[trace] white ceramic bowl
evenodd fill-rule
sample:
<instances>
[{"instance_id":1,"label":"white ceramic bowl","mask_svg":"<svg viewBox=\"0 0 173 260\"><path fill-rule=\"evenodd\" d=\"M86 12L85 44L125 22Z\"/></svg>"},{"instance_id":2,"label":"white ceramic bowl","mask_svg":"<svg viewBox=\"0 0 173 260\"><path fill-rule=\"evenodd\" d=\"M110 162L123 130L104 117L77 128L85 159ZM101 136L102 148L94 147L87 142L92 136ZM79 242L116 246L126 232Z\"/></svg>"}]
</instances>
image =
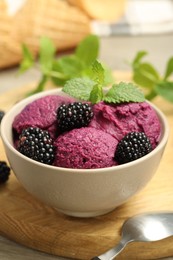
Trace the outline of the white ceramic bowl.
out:
<instances>
[{"instance_id":1,"label":"white ceramic bowl","mask_svg":"<svg viewBox=\"0 0 173 260\"><path fill-rule=\"evenodd\" d=\"M128 200L131 197L142 189L151 179L155 173L162 157L168 137L169 128L165 117L159 109L153 106L158 115L159 116L162 128L162 133L160 143L152 152L141 158L132 162L118 166L98 169L73 169L63 168L46 165L30 159L18 152L13 146L12 129L12 123L15 117L27 104L40 97L50 94L59 94L60 90L55 89L53 90L40 93L27 98L13 106L11 110L5 115L1 123L1 135L8 160L17 178L26 190L41 201L53 207L64 214L81 217L89 217L101 215L111 211Z\"/></svg>"}]
</instances>

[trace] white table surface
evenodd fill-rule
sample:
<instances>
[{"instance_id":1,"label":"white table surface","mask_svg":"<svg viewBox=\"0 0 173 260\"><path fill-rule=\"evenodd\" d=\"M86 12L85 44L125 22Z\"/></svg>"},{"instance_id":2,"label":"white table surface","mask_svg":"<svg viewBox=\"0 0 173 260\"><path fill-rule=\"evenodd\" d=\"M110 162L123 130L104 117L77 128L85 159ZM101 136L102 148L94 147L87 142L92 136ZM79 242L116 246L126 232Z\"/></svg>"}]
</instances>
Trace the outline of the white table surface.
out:
<instances>
[{"instance_id":1,"label":"white table surface","mask_svg":"<svg viewBox=\"0 0 173 260\"><path fill-rule=\"evenodd\" d=\"M146 60L150 61L157 68L160 73L163 73L167 61L173 54L173 35L167 35L147 36L143 36L123 37L119 36L106 38L101 39L100 59L105 62L114 70L124 70L129 72L130 68L127 64L127 62L133 59L137 51L141 50L145 50L148 52L148 56L146 56ZM0 260L51 260L55 259L60 260L66 259L64 258L50 255L27 248L1 236L0 237ZM19 77L16 76L17 68L9 69L0 72L0 93L7 91L9 89L15 89L15 87L24 86L29 83L39 80L40 73L35 70L31 70L25 74ZM173 257L165 258L165 259L169 260L173 259Z\"/></svg>"}]
</instances>

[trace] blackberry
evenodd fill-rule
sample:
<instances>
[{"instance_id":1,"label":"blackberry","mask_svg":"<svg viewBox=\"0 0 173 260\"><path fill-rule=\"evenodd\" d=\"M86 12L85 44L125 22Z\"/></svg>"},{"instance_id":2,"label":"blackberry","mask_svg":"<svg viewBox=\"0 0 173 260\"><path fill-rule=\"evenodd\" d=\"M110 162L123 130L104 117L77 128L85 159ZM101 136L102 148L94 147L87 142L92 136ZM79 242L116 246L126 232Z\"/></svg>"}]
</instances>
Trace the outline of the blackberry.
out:
<instances>
[{"instance_id":1,"label":"blackberry","mask_svg":"<svg viewBox=\"0 0 173 260\"><path fill-rule=\"evenodd\" d=\"M9 178L10 173L11 169L10 168L5 161L0 161L0 184L5 183Z\"/></svg>"},{"instance_id":2,"label":"blackberry","mask_svg":"<svg viewBox=\"0 0 173 260\"><path fill-rule=\"evenodd\" d=\"M54 159L54 153L55 149L53 145L53 141L50 136L48 132L41 129L37 127L29 127L25 129L24 129L19 137L19 140L17 148L19 152L32 159L46 164L52 164Z\"/></svg>"},{"instance_id":3,"label":"blackberry","mask_svg":"<svg viewBox=\"0 0 173 260\"><path fill-rule=\"evenodd\" d=\"M0 123L1 123L3 116L4 118L5 112L4 111L0 110Z\"/></svg>"},{"instance_id":4,"label":"blackberry","mask_svg":"<svg viewBox=\"0 0 173 260\"><path fill-rule=\"evenodd\" d=\"M93 112L91 106L87 103L76 102L66 105L64 104L59 107L57 111L57 116L58 126L61 132L67 131L71 130L75 128L79 128L83 127L88 126L88 125L93 117Z\"/></svg>"},{"instance_id":5,"label":"blackberry","mask_svg":"<svg viewBox=\"0 0 173 260\"><path fill-rule=\"evenodd\" d=\"M118 144L115 152L115 156L114 158L119 164L123 164L137 159L144 156L145 155L152 151L152 146L149 139L145 134L144 132L129 132Z\"/></svg>"}]
</instances>

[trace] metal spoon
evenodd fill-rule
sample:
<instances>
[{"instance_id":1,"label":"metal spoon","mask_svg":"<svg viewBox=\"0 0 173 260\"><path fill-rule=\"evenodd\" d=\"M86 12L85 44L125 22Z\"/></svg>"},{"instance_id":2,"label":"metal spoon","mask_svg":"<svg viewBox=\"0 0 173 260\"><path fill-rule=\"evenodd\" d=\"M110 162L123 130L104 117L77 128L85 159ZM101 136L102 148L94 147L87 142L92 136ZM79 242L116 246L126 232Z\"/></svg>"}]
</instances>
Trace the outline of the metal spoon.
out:
<instances>
[{"instance_id":1,"label":"metal spoon","mask_svg":"<svg viewBox=\"0 0 173 260\"><path fill-rule=\"evenodd\" d=\"M121 239L118 245L102 254L91 259L92 260L113 260L125 247L128 243L135 241L141 241L145 242L162 240L163 239L169 237L173 235L173 212L165 212L161 213L153 213L143 214L137 215L131 218L124 222L122 229L122 234Z\"/></svg>"}]
</instances>

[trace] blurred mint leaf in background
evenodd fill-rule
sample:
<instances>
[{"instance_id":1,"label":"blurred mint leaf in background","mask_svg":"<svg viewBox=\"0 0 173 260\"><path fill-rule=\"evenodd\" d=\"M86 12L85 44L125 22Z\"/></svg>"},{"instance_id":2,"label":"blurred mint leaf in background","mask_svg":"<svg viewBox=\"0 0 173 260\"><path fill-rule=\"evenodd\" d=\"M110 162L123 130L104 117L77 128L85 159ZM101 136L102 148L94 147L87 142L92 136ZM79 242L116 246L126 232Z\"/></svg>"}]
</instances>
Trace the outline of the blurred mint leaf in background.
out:
<instances>
[{"instance_id":1,"label":"blurred mint leaf in background","mask_svg":"<svg viewBox=\"0 0 173 260\"><path fill-rule=\"evenodd\" d=\"M23 61L22 59L22 63L21 61L19 69L19 74L21 74L25 72L33 66L34 62L34 57L30 50L29 49L24 43L22 46Z\"/></svg>"},{"instance_id":2,"label":"blurred mint leaf in background","mask_svg":"<svg viewBox=\"0 0 173 260\"><path fill-rule=\"evenodd\" d=\"M173 57L172 57L168 60L165 73L164 78L164 80L168 79L171 75L172 73L173 75Z\"/></svg>"},{"instance_id":3,"label":"blurred mint leaf in background","mask_svg":"<svg viewBox=\"0 0 173 260\"><path fill-rule=\"evenodd\" d=\"M98 57L99 53L99 38L97 36L93 35L88 35L84 40L80 42L75 51L75 56L78 57L79 61L80 59L86 68L87 67L91 65Z\"/></svg>"},{"instance_id":4,"label":"blurred mint leaf in background","mask_svg":"<svg viewBox=\"0 0 173 260\"><path fill-rule=\"evenodd\" d=\"M134 69L133 80L135 83L141 85L139 86L145 87L150 89L151 88L157 83L159 79L159 75L152 65L148 63L140 63L136 69Z\"/></svg>"},{"instance_id":5,"label":"blurred mint leaf in background","mask_svg":"<svg viewBox=\"0 0 173 260\"><path fill-rule=\"evenodd\" d=\"M27 92L27 96L29 96L40 92L44 90L44 87L48 79L49 78L45 75L42 75L42 76L36 88L32 91L28 93Z\"/></svg>"},{"instance_id":6,"label":"blurred mint leaf in background","mask_svg":"<svg viewBox=\"0 0 173 260\"><path fill-rule=\"evenodd\" d=\"M40 40L40 45L38 57L38 61L35 65L34 58L31 53L27 46L23 46L23 60L20 66L20 73L22 73L34 66L38 68L41 71L42 75L37 87L31 94L43 91L46 84L48 80L51 80L55 86L60 87L64 86L68 80L75 78L88 78L92 80L94 76L96 81L100 80L102 84L107 85L113 82L113 75L111 69L106 66L107 65L102 66L97 60L99 53L99 38L94 35L89 35L81 41L72 54L62 56L58 58L54 55L56 54L56 49L53 43L50 39L46 37L42 37ZM93 65L95 68L95 72L92 68ZM100 73L99 77L96 75ZM101 72L102 74L102 80L101 77Z\"/></svg>"},{"instance_id":7,"label":"blurred mint leaf in background","mask_svg":"<svg viewBox=\"0 0 173 260\"><path fill-rule=\"evenodd\" d=\"M147 51L139 51L136 55L131 63L132 73L132 78L134 82L146 90L145 98L149 100L153 100L158 95L171 102L173 102L173 81L170 79L173 73L173 56L172 58L171 56L166 65L164 76L161 76L159 73L151 63L147 62L143 62L143 58L147 55ZM169 82L168 80L169 77Z\"/></svg>"},{"instance_id":8,"label":"blurred mint leaf in background","mask_svg":"<svg viewBox=\"0 0 173 260\"><path fill-rule=\"evenodd\" d=\"M153 64L147 63L142 61L143 57L147 55L147 52L143 51L139 51L141 52L138 52L132 63L133 73L133 81L143 87L150 88L151 88L158 82L159 78L159 74L156 70L152 65Z\"/></svg>"},{"instance_id":9,"label":"blurred mint leaf in background","mask_svg":"<svg viewBox=\"0 0 173 260\"><path fill-rule=\"evenodd\" d=\"M138 66L138 65L141 61L142 58L148 54L146 51L139 51L136 55L132 63L133 67Z\"/></svg>"},{"instance_id":10,"label":"blurred mint leaf in background","mask_svg":"<svg viewBox=\"0 0 173 260\"><path fill-rule=\"evenodd\" d=\"M53 60L55 55L56 49L53 43L50 39L46 37L42 37L40 41L40 47L39 56L40 68L44 75L45 74L49 74L49 71L52 70Z\"/></svg>"},{"instance_id":11,"label":"blurred mint leaf in background","mask_svg":"<svg viewBox=\"0 0 173 260\"><path fill-rule=\"evenodd\" d=\"M55 85L59 86L63 86L67 80L68 80L75 77L80 77L82 73L83 68L83 64L82 63L75 55L67 55L69 56L64 56L54 61L52 69L53 69L54 74L52 74L52 80ZM58 76L56 73L58 72L62 74Z\"/></svg>"},{"instance_id":12,"label":"blurred mint leaf in background","mask_svg":"<svg viewBox=\"0 0 173 260\"><path fill-rule=\"evenodd\" d=\"M162 82L158 82L160 83L156 84L155 89L156 93L161 96L165 99L171 102L173 102L173 82L164 81Z\"/></svg>"}]
</instances>

